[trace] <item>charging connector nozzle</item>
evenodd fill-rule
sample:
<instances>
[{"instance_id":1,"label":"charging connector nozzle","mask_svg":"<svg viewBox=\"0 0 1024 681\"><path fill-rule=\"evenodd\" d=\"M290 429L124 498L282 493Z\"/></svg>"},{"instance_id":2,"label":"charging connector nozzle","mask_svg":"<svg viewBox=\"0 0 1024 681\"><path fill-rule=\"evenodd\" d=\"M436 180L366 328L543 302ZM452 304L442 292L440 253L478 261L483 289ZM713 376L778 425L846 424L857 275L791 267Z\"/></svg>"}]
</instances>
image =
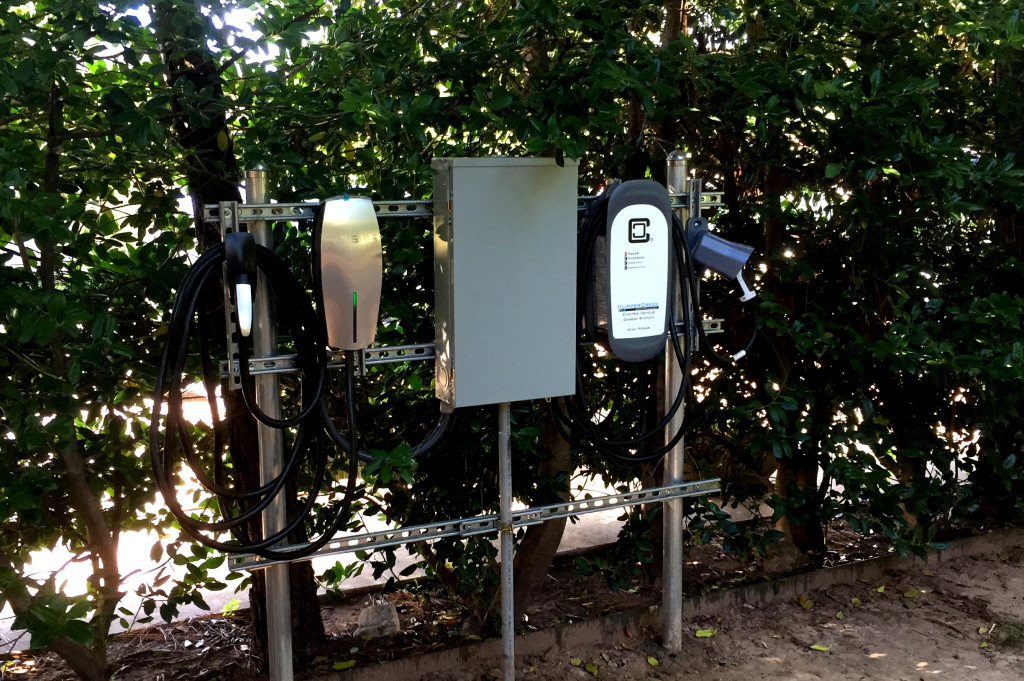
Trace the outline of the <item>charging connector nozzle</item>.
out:
<instances>
[{"instance_id":1,"label":"charging connector nozzle","mask_svg":"<svg viewBox=\"0 0 1024 681\"><path fill-rule=\"evenodd\" d=\"M232 292L238 318L238 327L242 337L249 337L253 322L253 298L252 289L256 281L256 245L254 235L246 232L236 232L225 235L225 258L229 287Z\"/></svg>"},{"instance_id":2,"label":"charging connector nozzle","mask_svg":"<svg viewBox=\"0 0 1024 681\"><path fill-rule=\"evenodd\" d=\"M757 296L743 280L742 269L753 252L752 247L727 240L711 233L708 228L707 219L694 217L687 221L688 241L689 247L695 261L701 266L711 270L724 277L736 281L742 292L740 300L746 302Z\"/></svg>"}]
</instances>

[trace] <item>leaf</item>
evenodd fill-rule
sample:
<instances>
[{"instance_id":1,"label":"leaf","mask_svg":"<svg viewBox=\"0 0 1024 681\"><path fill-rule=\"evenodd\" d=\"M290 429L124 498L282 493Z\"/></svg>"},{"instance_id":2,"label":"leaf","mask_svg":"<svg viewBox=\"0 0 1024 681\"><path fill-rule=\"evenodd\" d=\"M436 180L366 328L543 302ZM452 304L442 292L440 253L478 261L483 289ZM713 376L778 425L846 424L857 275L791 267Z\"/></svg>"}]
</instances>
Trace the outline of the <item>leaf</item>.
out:
<instances>
[{"instance_id":1,"label":"leaf","mask_svg":"<svg viewBox=\"0 0 1024 681\"><path fill-rule=\"evenodd\" d=\"M836 613L835 617L839 620L843 620L844 618L844 614L840 611Z\"/></svg>"},{"instance_id":2,"label":"leaf","mask_svg":"<svg viewBox=\"0 0 1024 681\"><path fill-rule=\"evenodd\" d=\"M597 676L599 672L598 668L594 665L589 663L585 665L584 669L592 674L592 675Z\"/></svg>"},{"instance_id":3,"label":"leaf","mask_svg":"<svg viewBox=\"0 0 1024 681\"><path fill-rule=\"evenodd\" d=\"M922 569L922 574L926 576L934 576L934 572L927 568L923 568L925 569Z\"/></svg>"},{"instance_id":4,"label":"leaf","mask_svg":"<svg viewBox=\"0 0 1024 681\"><path fill-rule=\"evenodd\" d=\"M851 604L855 607L861 607L862 603L860 599L856 597L855 597L851 599Z\"/></svg>"},{"instance_id":5,"label":"leaf","mask_svg":"<svg viewBox=\"0 0 1024 681\"><path fill-rule=\"evenodd\" d=\"M572 666L579 667L582 663L582 662L581 658L577 657L570 659L570 661Z\"/></svg>"},{"instance_id":6,"label":"leaf","mask_svg":"<svg viewBox=\"0 0 1024 681\"><path fill-rule=\"evenodd\" d=\"M225 151L229 148L230 144L230 139L227 132L225 130L221 130L217 136L217 143L218 147L221 151Z\"/></svg>"},{"instance_id":7,"label":"leaf","mask_svg":"<svg viewBox=\"0 0 1024 681\"><path fill-rule=\"evenodd\" d=\"M697 638L709 638L713 636L717 633L717 629L704 629L700 630L697 630L695 634Z\"/></svg>"},{"instance_id":8,"label":"leaf","mask_svg":"<svg viewBox=\"0 0 1024 681\"><path fill-rule=\"evenodd\" d=\"M879 586L876 590L877 593L884 593L885 589L885 588L884 584L883 586Z\"/></svg>"},{"instance_id":9,"label":"leaf","mask_svg":"<svg viewBox=\"0 0 1024 681\"><path fill-rule=\"evenodd\" d=\"M906 599L914 598L918 593L916 589L911 588L903 594Z\"/></svg>"},{"instance_id":10,"label":"leaf","mask_svg":"<svg viewBox=\"0 0 1024 681\"><path fill-rule=\"evenodd\" d=\"M826 652L830 650L830 646L825 646L817 644L810 645L810 649L818 651Z\"/></svg>"},{"instance_id":11,"label":"leaf","mask_svg":"<svg viewBox=\"0 0 1024 681\"><path fill-rule=\"evenodd\" d=\"M648 664L653 667L653 666L657 666L660 664L657 658L656 658L652 656L648 656L647 659Z\"/></svg>"},{"instance_id":12,"label":"leaf","mask_svg":"<svg viewBox=\"0 0 1024 681\"><path fill-rule=\"evenodd\" d=\"M842 165L838 163L831 163L827 165L825 172L825 176L828 180L834 178L839 175L842 169Z\"/></svg>"},{"instance_id":13,"label":"leaf","mask_svg":"<svg viewBox=\"0 0 1024 681\"><path fill-rule=\"evenodd\" d=\"M814 606L814 602L805 595L801 594L798 599L798 602L801 607L807 610L811 610Z\"/></svg>"},{"instance_id":14,"label":"leaf","mask_svg":"<svg viewBox=\"0 0 1024 681\"><path fill-rule=\"evenodd\" d=\"M349 661L338 662L334 663L331 668L338 671L347 669L352 668L355 664L355 660L347 660Z\"/></svg>"},{"instance_id":15,"label":"leaf","mask_svg":"<svg viewBox=\"0 0 1024 681\"><path fill-rule=\"evenodd\" d=\"M988 642L982 642L979 647L983 649L987 648L989 646Z\"/></svg>"}]
</instances>

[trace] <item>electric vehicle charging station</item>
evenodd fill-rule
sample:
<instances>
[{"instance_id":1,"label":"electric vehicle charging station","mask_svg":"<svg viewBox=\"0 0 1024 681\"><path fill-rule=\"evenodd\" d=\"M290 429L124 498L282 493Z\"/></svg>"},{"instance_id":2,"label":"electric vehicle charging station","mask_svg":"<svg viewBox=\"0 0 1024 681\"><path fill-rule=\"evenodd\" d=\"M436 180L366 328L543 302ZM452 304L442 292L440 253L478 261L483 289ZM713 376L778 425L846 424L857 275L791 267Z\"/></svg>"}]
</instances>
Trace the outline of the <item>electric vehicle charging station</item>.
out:
<instances>
[{"instance_id":1,"label":"electric vehicle charging station","mask_svg":"<svg viewBox=\"0 0 1024 681\"><path fill-rule=\"evenodd\" d=\"M668 419L679 434L667 451L664 486L512 512L509 402L569 395L576 389L577 299L570 263L576 258L577 205L575 164L556 165L552 159L437 159L433 201L376 202L342 196L318 205L268 203L263 170L248 172L247 204L226 203L204 207L205 219L219 222L234 255L225 263L234 286L225 292L228 311L230 357L221 363L221 375L236 389L249 374L256 378L257 404L272 419L280 419L280 392L276 375L299 369L298 357L278 354L264 271L253 265L248 243L235 237L244 222L264 249L272 243L269 225L279 221L315 221L318 230L332 229L314 240L323 297L325 344L344 349L350 377L354 350L365 365L395 361L436 360L436 394L445 413L464 405L498 405L500 514L368 533L327 537L302 555L245 552L230 559L231 570L267 569L271 681L291 679L290 621L286 562L304 558L407 544L443 537L464 537L499 532L501 543L504 679L514 679L514 626L512 610L512 554L514 529L555 518L661 501L666 509L664 628L667 648L678 649L681 643L682 499L717 492L718 480L683 481L680 408ZM624 182L609 199L608 270L620 264L626 280L610 278L607 293L609 344L629 361L648 360L666 349L666 385L682 391L686 381L669 337L680 327L672 307L695 306L695 298L673 293L669 252L674 218L686 225L688 211L672 205L671 198L687 197L686 207L698 216L705 199L698 182L684 194L685 162L669 156L669 190L649 181ZM374 296L379 300L381 243L375 215L434 219L436 334L434 343L392 348L367 348L376 326ZM725 275L742 267L744 247L701 233L693 243L710 254L696 261ZM264 486L282 477L281 432L261 422L259 433ZM262 510L265 536L286 527L284 499L276 495ZM246 336L246 287L259 280L252 306L253 356L238 353L238 341ZM494 373L494 365L536 363L539 354L543 364L534 371ZM325 353L325 368L339 366L339 354ZM689 353L695 338L692 328L683 328ZM354 462L358 444L354 434L347 443ZM527 337L539 321L545 332Z\"/></svg>"}]
</instances>

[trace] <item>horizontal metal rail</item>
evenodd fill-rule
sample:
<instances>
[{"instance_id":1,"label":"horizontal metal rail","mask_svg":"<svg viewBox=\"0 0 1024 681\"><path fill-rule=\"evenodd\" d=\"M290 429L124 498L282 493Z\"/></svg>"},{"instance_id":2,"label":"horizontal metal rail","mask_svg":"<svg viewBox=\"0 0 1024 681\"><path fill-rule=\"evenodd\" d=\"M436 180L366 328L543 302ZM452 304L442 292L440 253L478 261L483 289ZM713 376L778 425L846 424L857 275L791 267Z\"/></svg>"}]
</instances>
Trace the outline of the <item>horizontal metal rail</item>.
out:
<instances>
[{"instance_id":1,"label":"horizontal metal rail","mask_svg":"<svg viewBox=\"0 0 1024 681\"><path fill-rule=\"evenodd\" d=\"M368 348L363 351L365 360L361 363L367 366L402 362L431 360L435 358L435 347L433 343L386 347ZM269 357L249 359L249 371L250 375L298 372L298 368L296 355L291 354ZM331 350L328 354L328 368L335 369L344 367L344 353ZM238 359L231 362L224 360L220 362L221 377L227 377L230 369L237 373L239 364Z\"/></svg>"},{"instance_id":2,"label":"horizontal metal rail","mask_svg":"<svg viewBox=\"0 0 1024 681\"><path fill-rule=\"evenodd\" d=\"M274 204L237 204L233 218L239 222L255 221L272 222L313 220L320 203L276 203ZM379 218L433 217L433 200L374 201L373 205ZM214 223L222 221L221 209L218 204L208 204L203 207L204 221ZM722 205L723 192L705 192L700 195L700 202L702 206ZM583 203L594 200L595 196L582 196L577 199ZM683 193L671 193L669 197L676 199L689 196Z\"/></svg>"},{"instance_id":3,"label":"horizontal metal rail","mask_svg":"<svg viewBox=\"0 0 1024 681\"><path fill-rule=\"evenodd\" d=\"M370 366L404 362L433 360L437 356L434 343L400 345L399 346L368 348L363 351L364 357L361 366ZM249 360L249 375L281 373L295 373L299 371L296 355L288 354L278 356L253 358ZM228 361L223 359L220 363L220 374L222 378L237 375L239 368L238 360ZM723 333L723 319L704 319L703 323L705 334ZM328 356L328 369L337 369L344 366L344 354L339 351L329 351ZM683 328L681 323L676 326L681 332Z\"/></svg>"},{"instance_id":4,"label":"horizontal metal rail","mask_svg":"<svg viewBox=\"0 0 1024 681\"><path fill-rule=\"evenodd\" d=\"M313 220L320 203L238 204L236 208L236 218L238 222L255 221L272 222ZM373 205L379 217L432 217L433 200L402 200L400 201L374 201ZM222 217L220 206L216 204L208 204L203 207L204 222L220 222Z\"/></svg>"},{"instance_id":5,"label":"horizontal metal rail","mask_svg":"<svg viewBox=\"0 0 1024 681\"><path fill-rule=\"evenodd\" d=\"M539 524L551 519L574 516L649 503L656 503L672 499L696 497L720 491L720 480L716 478L617 494L612 494L556 504L528 508L513 512L511 526L515 528ZM334 555L363 550L374 550L449 537L470 537L499 531L503 529L496 514L482 516L344 536L333 540L308 558ZM250 553L229 557L229 570L234 571L261 569L287 561L269 560ZM296 550L303 545L295 545Z\"/></svg>"}]
</instances>

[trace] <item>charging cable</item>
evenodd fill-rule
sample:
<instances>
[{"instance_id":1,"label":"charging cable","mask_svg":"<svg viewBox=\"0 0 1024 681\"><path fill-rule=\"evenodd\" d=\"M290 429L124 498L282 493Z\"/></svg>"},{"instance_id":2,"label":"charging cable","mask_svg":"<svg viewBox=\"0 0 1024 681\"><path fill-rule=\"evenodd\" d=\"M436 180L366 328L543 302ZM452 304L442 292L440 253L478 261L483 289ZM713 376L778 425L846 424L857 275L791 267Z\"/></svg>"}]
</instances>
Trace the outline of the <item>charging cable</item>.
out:
<instances>
[{"instance_id":1,"label":"charging cable","mask_svg":"<svg viewBox=\"0 0 1024 681\"><path fill-rule=\"evenodd\" d=\"M156 482L172 514L189 536L208 547L227 552L252 553L271 560L295 560L314 554L350 522L353 503L362 491L357 484L359 460L370 461L370 455L360 450L355 405L355 351L345 351L346 436L342 436L328 412L325 396L328 368L324 322L311 306L307 293L285 263L269 249L256 245L251 234L234 233L202 255L180 284L170 320L157 378L150 432L150 452ZM245 487L239 481L240 460L229 453L226 441L230 422L221 418L216 396L221 377L212 356L209 318L212 300L223 299L225 272L230 296L238 311L236 342L242 395L248 411L261 423L292 435L279 475L257 486ZM249 365L253 352L251 330L252 288L261 273L274 301L279 330L293 342L300 381L298 414L284 418L271 417L258 406ZM202 374L213 423L211 444L206 437L196 441L194 427L185 420L183 408L184 378L192 373L188 364L197 340ZM191 471L200 485L215 500L196 513L186 511L177 497L178 470L183 466ZM291 506L281 530L259 538L255 531L262 513L284 492ZM451 416L443 413L436 427L411 453L421 456L441 441L451 422ZM347 482L340 487L333 485L331 442L347 453ZM313 510L318 508L315 525L319 531L314 539L306 540L307 530L313 528ZM219 519L203 519L204 508L219 513ZM220 537L230 532L230 541Z\"/></svg>"}]
</instances>

